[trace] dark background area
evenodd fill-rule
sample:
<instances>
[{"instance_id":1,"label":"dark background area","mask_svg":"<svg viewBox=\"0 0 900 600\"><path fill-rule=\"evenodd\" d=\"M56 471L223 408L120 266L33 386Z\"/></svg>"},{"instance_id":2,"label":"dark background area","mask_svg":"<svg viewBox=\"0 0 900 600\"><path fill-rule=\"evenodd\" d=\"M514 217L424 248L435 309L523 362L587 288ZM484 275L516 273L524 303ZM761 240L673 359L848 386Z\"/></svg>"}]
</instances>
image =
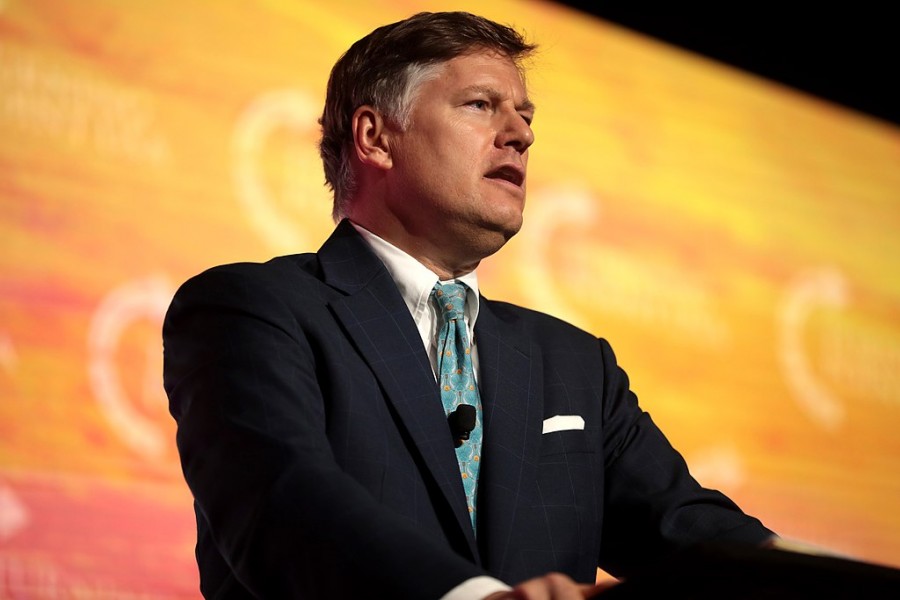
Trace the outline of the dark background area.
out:
<instances>
[{"instance_id":1,"label":"dark background area","mask_svg":"<svg viewBox=\"0 0 900 600\"><path fill-rule=\"evenodd\" d=\"M674 3L615 0L593 2L566 1L562 3L633 30L884 120L900 126L900 65L900 20L891 15L888 2L877 5L873 2L838 2L828 5L821 2L770 2Z\"/></svg>"}]
</instances>

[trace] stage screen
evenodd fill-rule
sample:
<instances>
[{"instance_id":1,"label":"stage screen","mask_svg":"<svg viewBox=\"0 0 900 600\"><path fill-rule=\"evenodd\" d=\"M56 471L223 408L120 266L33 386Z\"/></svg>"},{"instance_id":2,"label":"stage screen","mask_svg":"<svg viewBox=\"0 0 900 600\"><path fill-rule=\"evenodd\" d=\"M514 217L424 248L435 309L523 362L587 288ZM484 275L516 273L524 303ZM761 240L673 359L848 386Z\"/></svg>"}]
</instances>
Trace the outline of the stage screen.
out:
<instances>
[{"instance_id":1,"label":"stage screen","mask_svg":"<svg viewBox=\"0 0 900 600\"><path fill-rule=\"evenodd\" d=\"M548 2L321 2L294 0L195 2L0 0L0 507L0 598L198 598L192 501L180 472L162 381L161 322L172 295L181 281L213 265L318 249L334 225L316 146L325 85L330 68L348 46L376 26L425 10L464 9L515 26L542 47L530 66L529 92L537 106L523 231L478 270L484 295L552 313L611 341L640 399L705 485L719 488L780 534L865 560L900 566L900 161L900 129L787 89Z\"/></svg>"}]
</instances>

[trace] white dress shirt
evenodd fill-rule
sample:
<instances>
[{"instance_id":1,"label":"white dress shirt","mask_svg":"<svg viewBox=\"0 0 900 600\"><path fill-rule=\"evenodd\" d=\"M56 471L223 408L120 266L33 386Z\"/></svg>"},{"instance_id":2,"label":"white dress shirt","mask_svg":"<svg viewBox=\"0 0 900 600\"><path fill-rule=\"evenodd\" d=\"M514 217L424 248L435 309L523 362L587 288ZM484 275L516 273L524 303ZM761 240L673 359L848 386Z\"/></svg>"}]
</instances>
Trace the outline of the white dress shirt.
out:
<instances>
[{"instance_id":1,"label":"white dress shirt","mask_svg":"<svg viewBox=\"0 0 900 600\"><path fill-rule=\"evenodd\" d=\"M397 286L416 324L436 377L437 369L437 340L441 317L437 306L431 300L431 293L436 283L440 282L439 277L433 272L411 256L373 233L356 224L350 222L384 264ZM472 351L473 370L477 381L479 370L476 341L474 337L474 328L479 309L479 294L477 274L473 271L459 277L440 283L457 282L465 284L468 288L464 317Z\"/></svg>"},{"instance_id":2,"label":"white dress shirt","mask_svg":"<svg viewBox=\"0 0 900 600\"><path fill-rule=\"evenodd\" d=\"M431 364L433 373L437 381L437 337L440 320L438 309L430 299L433 286L440 281L438 276L413 257L363 227L350 222L384 264L397 286L416 324ZM465 284L468 288L464 317L470 342L474 373L478 380L479 365L474 328L479 309L479 296L477 274L473 271L452 280ZM493 593L512 589L508 585L494 578L482 576L467 580L449 591L441 600L480 600Z\"/></svg>"}]
</instances>

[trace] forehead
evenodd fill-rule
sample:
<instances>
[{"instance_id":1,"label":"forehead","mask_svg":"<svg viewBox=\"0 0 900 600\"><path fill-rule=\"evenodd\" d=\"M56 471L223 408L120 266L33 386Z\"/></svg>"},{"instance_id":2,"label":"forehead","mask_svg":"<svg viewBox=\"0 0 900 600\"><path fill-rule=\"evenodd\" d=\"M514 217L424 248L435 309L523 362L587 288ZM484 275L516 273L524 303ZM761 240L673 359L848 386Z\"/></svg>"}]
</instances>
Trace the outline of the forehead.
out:
<instances>
[{"instance_id":1,"label":"forehead","mask_svg":"<svg viewBox=\"0 0 900 600\"><path fill-rule=\"evenodd\" d=\"M423 82L421 92L436 94L445 94L462 93L468 90L480 89L484 91L489 91L512 100L518 104L527 102L527 92L524 76L518 65L508 56L492 51L482 51L461 55L438 65L432 77Z\"/></svg>"}]
</instances>

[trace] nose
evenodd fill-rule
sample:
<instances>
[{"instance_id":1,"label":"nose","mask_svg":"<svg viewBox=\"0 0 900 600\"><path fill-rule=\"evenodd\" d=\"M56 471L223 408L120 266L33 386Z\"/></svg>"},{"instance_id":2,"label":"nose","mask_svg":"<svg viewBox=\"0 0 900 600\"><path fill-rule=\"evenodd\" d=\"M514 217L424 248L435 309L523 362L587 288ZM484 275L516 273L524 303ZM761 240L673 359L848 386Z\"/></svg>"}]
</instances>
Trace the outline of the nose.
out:
<instances>
[{"instance_id":1,"label":"nose","mask_svg":"<svg viewBox=\"0 0 900 600\"><path fill-rule=\"evenodd\" d=\"M503 112L503 123L497 134L496 145L500 148L511 146L518 152L522 154L533 144L535 139L533 130L529 124L520 113L512 108Z\"/></svg>"}]
</instances>

